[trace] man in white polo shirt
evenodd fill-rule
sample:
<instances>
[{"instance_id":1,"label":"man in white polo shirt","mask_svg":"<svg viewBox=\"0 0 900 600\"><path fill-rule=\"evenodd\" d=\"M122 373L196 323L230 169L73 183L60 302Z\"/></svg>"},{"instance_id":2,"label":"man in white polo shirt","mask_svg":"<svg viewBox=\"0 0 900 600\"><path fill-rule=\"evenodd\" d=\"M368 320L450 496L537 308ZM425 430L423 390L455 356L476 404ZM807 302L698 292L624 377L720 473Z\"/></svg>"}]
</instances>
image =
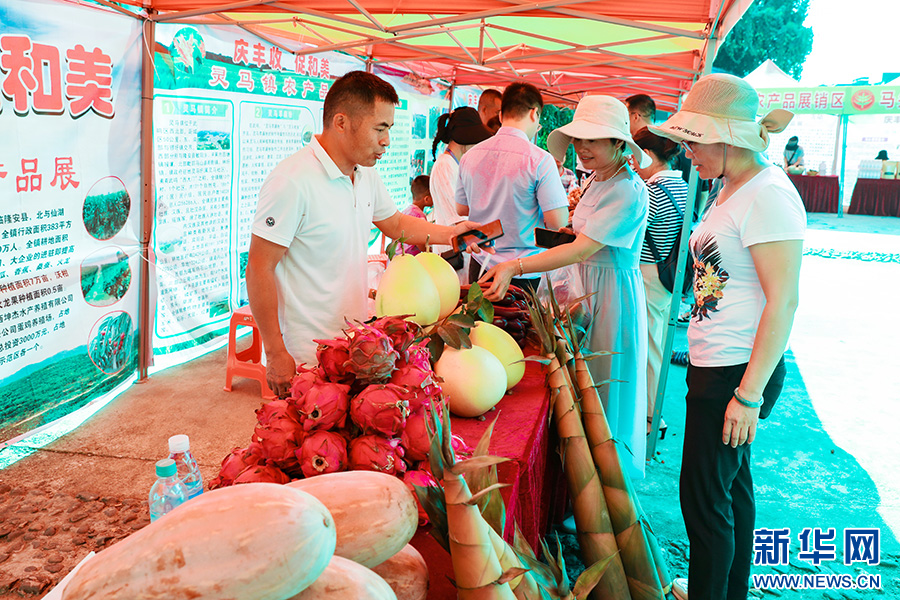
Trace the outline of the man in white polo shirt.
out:
<instances>
[{"instance_id":1,"label":"man in white polo shirt","mask_svg":"<svg viewBox=\"0 0 900 600\"><path fill-rule=\"evenodd\" d=\"M387 236L395 239L403 235L412 244L435 243L450 245L451 238L478 225L467 220L453 227L439 226L398 212L374 166L387 149L398 97L392 86L374 75L355 70L335 81L324 102L323 131L307 146L280 162L262 185L253 227L246 277L250 305L261 334L265 351L269 387L280 397L287 396L298 363L315 364L316 339L336 337L345 325L344 318L362 320L366 318L368 237L373 223Z\"/></svg>"}]
</instances>

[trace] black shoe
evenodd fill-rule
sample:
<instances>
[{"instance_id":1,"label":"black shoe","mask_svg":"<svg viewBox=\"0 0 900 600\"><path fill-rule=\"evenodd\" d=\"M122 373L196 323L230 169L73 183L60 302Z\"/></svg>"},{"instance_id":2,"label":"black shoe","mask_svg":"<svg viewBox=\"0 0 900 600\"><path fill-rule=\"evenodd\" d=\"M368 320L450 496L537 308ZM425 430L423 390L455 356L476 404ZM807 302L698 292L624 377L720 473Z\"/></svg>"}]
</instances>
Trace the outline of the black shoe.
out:
<instances>
[{"instance_id":1,"label":"black shoe","mask_svg":"<svg viewBox=\"0 0 900 600\"><path fill-rule=\"evenodd\" d=\"M676 351L672 353L671 360L671 364L682 366L687 366L689 362L689 356L688 351Z\"/></svg>"}]
</instances>

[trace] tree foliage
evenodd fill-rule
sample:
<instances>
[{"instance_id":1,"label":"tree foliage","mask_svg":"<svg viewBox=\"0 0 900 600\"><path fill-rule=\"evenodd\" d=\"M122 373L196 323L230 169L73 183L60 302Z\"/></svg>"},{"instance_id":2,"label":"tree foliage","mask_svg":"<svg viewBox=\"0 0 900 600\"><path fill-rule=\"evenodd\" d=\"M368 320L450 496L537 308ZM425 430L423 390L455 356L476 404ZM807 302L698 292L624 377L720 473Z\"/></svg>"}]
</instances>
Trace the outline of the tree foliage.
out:
<instances>
[{"instance_id":1,"label":"tree foliage","mask_svg":"<svg viewBox=\"0 0 900 600\"><path fill-rule=\"evenodd\" d=\"M714 67L741 77L746 75L769 58L794 79L799 79L806 59L812 48L813 30L803 25L808 13L810 0L756 0L727 36L716 56Z\"/></svg>"},{"instance_id":2,"label":"tree foliage","mask_svg":"<svg viewBox=\"0 0 900 600\"><path fill-rule=\"evenodd\" d=\"M573 108L563 107L559 107L547 104L543 108L540 119L541 130L536 134L534 142L540 148L547 150L547 145L546 141L549 134L555 129L567 124L573 120L574 112ZM573 148L569 146L564 164L568 168L574 170L575 162L575 156Z\"/></svg>"}]
</instances>

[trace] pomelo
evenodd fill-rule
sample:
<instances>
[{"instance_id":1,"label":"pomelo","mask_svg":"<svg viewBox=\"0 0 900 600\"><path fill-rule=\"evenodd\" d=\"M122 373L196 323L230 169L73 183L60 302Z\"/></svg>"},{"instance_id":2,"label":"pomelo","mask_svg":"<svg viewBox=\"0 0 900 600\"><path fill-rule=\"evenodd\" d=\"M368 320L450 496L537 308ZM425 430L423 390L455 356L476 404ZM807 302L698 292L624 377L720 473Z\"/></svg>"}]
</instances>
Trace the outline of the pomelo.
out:
<instances>
[{"instance_id":1,"label":"pomelo","mask_svg":"<svg viewBox=\"0 0 900 600\"><path fill-rule=\"evenodd\" d=\"M466 417L474 417L485 413L499 402L505 394L507 381L506 371L500 361L490 351L478 346L457 350L447 346L435 366L435 373L442 379L441 388L448 401L450 411L457 416Z\"/></svg>"},{"instance_id":2,"label":"pomelo","mask_svg":"<svg viewBox=\"0 0 900 600\"><path fill-rule=\"evenodd\" d=\"M452 313L459 302L460 286L458 275L451 265L439 255L431 252L423 252L414 256L428 272L437 288L441 306L439 317L442 319Z\"/></svg>"},{"instance_id":3,"label":"pomelo","mask_svg":"<svg viewBox=\"0 0 900 600\"><path fill-rule=\"evenodd\" d=\"M426 325L436 321L440 313L441 303L437 288L425 267L411 255L398 255L388 264L377 291L375 301L376 316L403 315L413 315L408 319L422 325Z\"/></svg>"},{"instance_id":4,"label":"pomelo","mask_svg":"<svg viewBox=\"0 0 900 600\"><path fill-rule=\"evenodd\" d=\"M507 389L511 389L521 381L525 371L524 354L515 339L506 331L492 324L484 322L477 322L475 327L470 330L469 337L473 345L484 348L493 354L503 365L507 375Z\"/></svg>"}]
</instances>

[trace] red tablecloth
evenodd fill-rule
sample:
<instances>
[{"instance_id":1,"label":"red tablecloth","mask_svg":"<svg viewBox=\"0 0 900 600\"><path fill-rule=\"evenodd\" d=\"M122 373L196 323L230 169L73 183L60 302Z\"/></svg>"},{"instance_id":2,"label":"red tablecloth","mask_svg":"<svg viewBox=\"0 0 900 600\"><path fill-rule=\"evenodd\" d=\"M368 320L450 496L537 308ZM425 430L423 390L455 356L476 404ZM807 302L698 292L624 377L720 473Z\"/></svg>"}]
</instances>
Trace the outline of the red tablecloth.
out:
<instances>
[{"instance_id":1,"label":"red tablecloth","mask_svg":"<svg viewBox=\"0 0 900 600\"><path fill-rule=\"evenodd\" d=\"M900 217L900 180L880 179L858 179L854 188L848 213L881 216L893 216Z\"/></svg>"},{"instance_id":2,"label":"red tablecloth","mask_svg":"<svg viewBox=\"0 0 900 600\"><path fill-rule=\"evenodd\" d=\"M808 212L818 212L837 213L840 193L839 178L835 176L811 176L792 174L787 174L794 184Z\"/></svg>"},{"instance_id":3,"label":"red tablecloth","mask_svg":"<svg viewBox=\"0 0 900 600\"><path fill-rule=\"evenodd\" d=\"M497 466L500 482L512 484L501 491L507 510L507 526L504 537L512 541L513 523L517 522L527 541L535 547L548 528L550 520L561 516L565 501L565 484L560 464L555 452L555 432L551 432L548 420L549 404L549 393L542 367L536 363L528 363L523 380L496 407L500 414L492 436L490 454L513 459ZM429 600L456 600L456 590L448 578L454 576L449 554L434 541L424 528L420 528L412 542L428 563L430 578ZM451 418L451 429L473 447L498 413L488 412L485 420Z\"/></svg>"}]
</instances>

